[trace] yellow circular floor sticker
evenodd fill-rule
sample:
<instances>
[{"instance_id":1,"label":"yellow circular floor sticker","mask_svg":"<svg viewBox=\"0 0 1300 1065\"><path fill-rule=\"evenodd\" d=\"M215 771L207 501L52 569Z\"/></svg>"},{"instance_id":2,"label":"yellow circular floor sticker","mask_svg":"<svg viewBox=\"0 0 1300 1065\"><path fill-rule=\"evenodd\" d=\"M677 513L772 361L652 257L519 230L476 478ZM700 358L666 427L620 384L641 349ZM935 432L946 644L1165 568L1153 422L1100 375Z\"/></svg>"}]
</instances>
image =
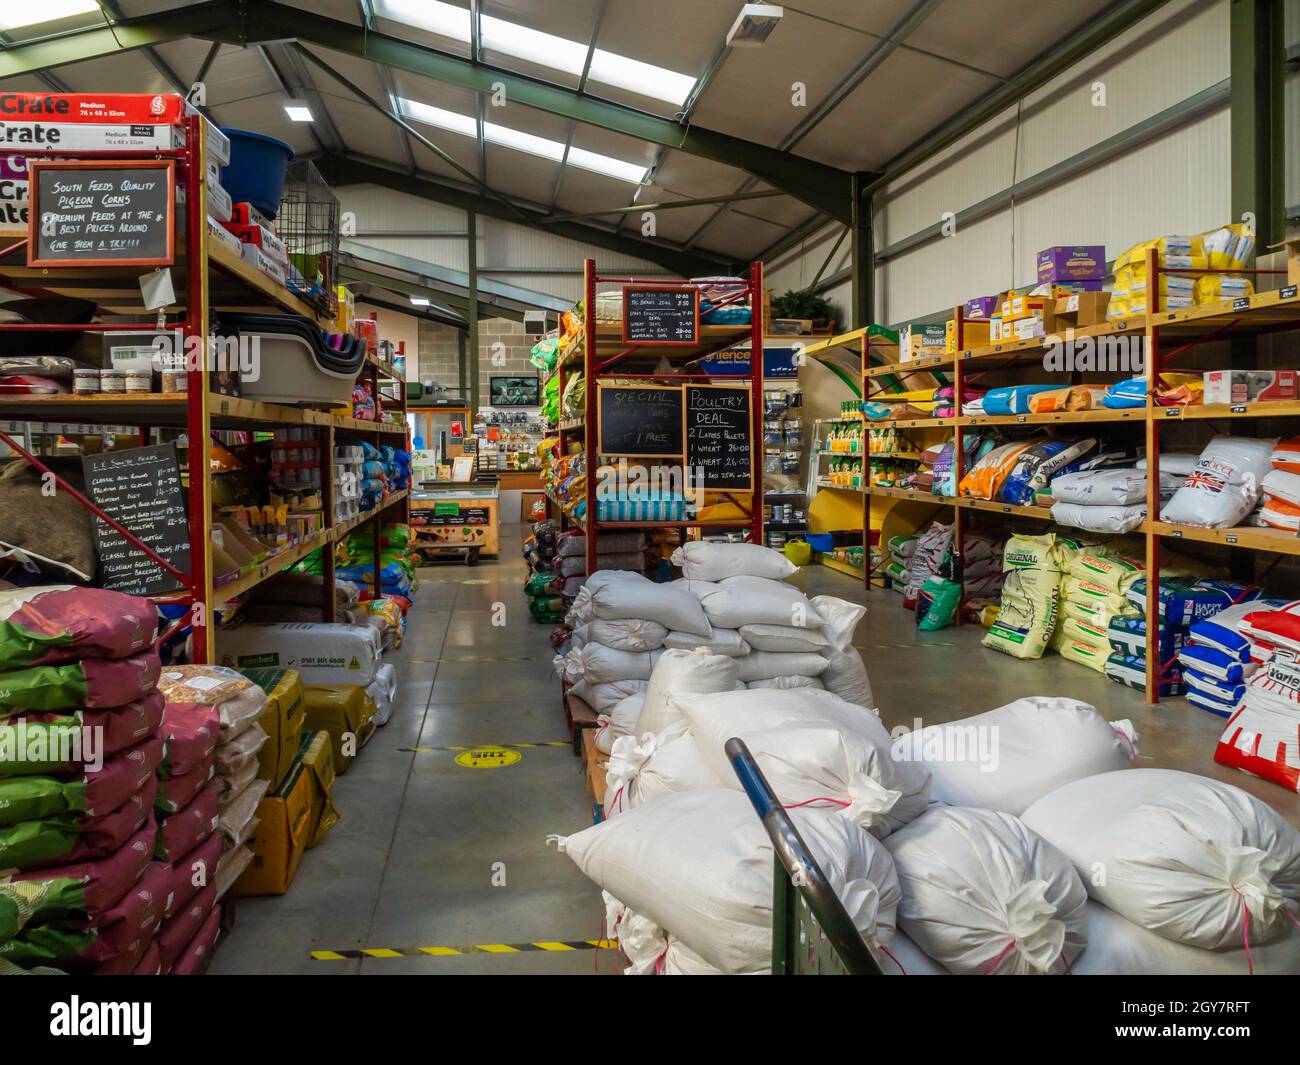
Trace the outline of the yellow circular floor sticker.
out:
<instances>
[{"instance_id":1,"label":"yellow circular floor sticker","mask_svg":"<svg viewBox=\"0 0 1300 1065\"><path fill-rule=\"evenodd\" d=\"M471 768L498 768L512 765L520 761L522 757L521 752L494 745L487 745L466 750L457 755L454 760L459 765Z\"/></svg>"}]
</instances>

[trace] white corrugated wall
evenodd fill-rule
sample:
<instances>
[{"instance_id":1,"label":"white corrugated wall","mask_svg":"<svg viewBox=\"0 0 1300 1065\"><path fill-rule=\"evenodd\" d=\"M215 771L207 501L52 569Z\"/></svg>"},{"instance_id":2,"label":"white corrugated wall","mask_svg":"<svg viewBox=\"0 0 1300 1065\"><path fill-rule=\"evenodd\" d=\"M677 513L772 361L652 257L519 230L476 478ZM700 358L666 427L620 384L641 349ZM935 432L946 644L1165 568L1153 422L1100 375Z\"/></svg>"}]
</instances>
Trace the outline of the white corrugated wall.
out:
<instances>
[{"instance_id":1,"label":"white corrugated wall","mask_svg":"<svg viewBox=\"0 0 1300 1065\"><path fill-rule=\"evenodd\" d=\"M1037 251L1056 244L1103 244L1110 259L1133 243L1161 233L1197 232L1230 220L1230 123L1226 105L1039 194L879 264L876 280L876 319L894 325L942 313L965 299L1034 282ZM878 251L1047 169L1229 78L1229 0L1175 0L1026 99L877 194L873 223ZM832 246L817 234L804 251L774 265L769 274L778 290L810 282ZM1095 106L1099 83L1104 86L1104 106Z\"/></svg>"}]
</instances>

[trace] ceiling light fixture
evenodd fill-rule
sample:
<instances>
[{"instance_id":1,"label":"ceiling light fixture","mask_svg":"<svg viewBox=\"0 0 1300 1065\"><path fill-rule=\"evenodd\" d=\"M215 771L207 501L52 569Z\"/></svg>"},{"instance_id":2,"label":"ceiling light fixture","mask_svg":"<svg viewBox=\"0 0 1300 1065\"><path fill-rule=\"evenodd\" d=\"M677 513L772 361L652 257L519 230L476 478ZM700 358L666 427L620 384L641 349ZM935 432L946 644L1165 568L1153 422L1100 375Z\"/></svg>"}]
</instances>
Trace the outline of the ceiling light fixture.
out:
<instances>
[{"instance_id":1,"label":"ceiling light fixture","mask_svg":"<svg viewBox=\"0 0 1300 1065\"><path fill-rule=\"evenodd\" d=\"M26 0L0 0L0 32L33 26L86 14L101 14L101 9L97 0L42 0L38 5Z\"/></svg>"},{"instance_id":2,"label":"ceiling light fixture","mask_svg":"<svg viewBox=\"0 0 1300 1065\"><path fill-rule=\"evenodd\" d=\"M309 123L314 121L314 116L308 104L303 100L294 99L286 102L284 109L287 115L292 121L302 123Z\"/></svg>"},{"instance_id":3,"label":"ceiling light fixture","mask_svg":"<svg viewBox=\"0 0 1300 1065\"><path fill-rule=\"evenodd\" d=\"M411 304L418 307L425 307L430 306L431 300L426 298L411 296L410 299Z\"/></svg>"},{"instance_id":4,"label":"ceiling light fixture","mask_svg":"<svg viewBox=\"0 0 1300 1065\"><path fill-rule=\"evenodd\" d=\"M480 18L481 46L487 52L498 52L529 63L580 77L586 63L588 45L483 14ZM689 97L697 78L600 49L594 49L587 81L624 90L679 106ZM468 44L472 36L469 10L438 0L375 0L375 15ZM769 8L773 5L748 5Z\"/></svg>"},{"instance_id":5,"label":"ceiling light fixture","mask_svg":"<svg viewBox=\"0 0 1300 1065\"><path fill-rule=\"evenodd\" d=\"M510 148L557 162L565 159L563 143L494 123L485 122L482 127L485 142ZM628 162L571 145L567 158L568 164L610 177L638 184L644 179L647 169L645 164ZM400 108L405 117L470 137L477 137L477 124L475 118L412 100L399 99Z\"/></svg>"},{"instance_id":6,"label":"ceiling light fixture","mask_svg":"<svg viewBox=\"0 0 1300 1065\"><path fill-rule=\"evenodd\" d=\"M778 5L762 3L745 3L727 35L726 44L730 47L756 47L764 43L776 27L783 15L783 8Z\"/></svg>"}]
</instances>

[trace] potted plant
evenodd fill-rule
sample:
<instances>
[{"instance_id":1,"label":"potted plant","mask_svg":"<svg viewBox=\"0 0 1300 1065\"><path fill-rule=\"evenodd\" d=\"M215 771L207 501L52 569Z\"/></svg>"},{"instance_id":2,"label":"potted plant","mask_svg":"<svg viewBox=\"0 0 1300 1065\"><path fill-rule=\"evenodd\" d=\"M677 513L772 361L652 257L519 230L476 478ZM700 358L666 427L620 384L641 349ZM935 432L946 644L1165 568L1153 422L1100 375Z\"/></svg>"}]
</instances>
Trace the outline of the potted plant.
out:
<instances>
[{"instance_id":1,"label":"potted plant","mask_svg":"<svg viewBox=\"0 0 1300 1065\"><path fill-rule=\"evenodd\" d=\"M811 332L833 331L835 308L824 298L810 289L803 290L791 290L773 299L771 309L772 319L806 323L803 328Z\"/></svg>"}]
</instances>

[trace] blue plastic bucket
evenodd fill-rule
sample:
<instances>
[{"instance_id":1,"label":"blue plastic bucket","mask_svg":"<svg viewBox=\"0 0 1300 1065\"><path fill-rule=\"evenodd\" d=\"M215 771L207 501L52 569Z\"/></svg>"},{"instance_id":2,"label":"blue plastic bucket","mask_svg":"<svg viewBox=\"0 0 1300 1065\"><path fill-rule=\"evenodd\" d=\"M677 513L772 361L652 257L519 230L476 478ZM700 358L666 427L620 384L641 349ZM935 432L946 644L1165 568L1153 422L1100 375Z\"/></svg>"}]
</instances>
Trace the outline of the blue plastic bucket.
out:
<instances>
[{"instance_id":1,"label":"blue plastic bucket","mask_svg":"<svg viewBox=\"0 0 1300 1065\"><path fill-rule=\"evenodd\" d=\"M235 203L247 201L270 218L276 218L282 198L288 164L295 154L293 148L283 141L263 134L236 129L222 128L231 143L231 161L222 169L221 183Z\"/></svg>"}]
</instances>

